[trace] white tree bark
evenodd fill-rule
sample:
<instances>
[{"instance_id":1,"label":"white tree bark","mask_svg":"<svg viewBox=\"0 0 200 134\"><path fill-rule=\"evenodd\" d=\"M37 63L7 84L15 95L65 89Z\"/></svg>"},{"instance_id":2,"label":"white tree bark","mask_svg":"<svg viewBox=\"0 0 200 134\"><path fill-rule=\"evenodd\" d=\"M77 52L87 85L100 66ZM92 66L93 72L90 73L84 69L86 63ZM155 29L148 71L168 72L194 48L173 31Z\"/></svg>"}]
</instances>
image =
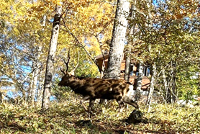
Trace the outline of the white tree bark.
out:
<instances>
[{"instance_id":1,"label":"white tree bark","mask_svg":"<svg viewBox=\"0 0 200 134\"><path fill-rule=\"evenodd\" d=\"M131 62L130 53L131 49L129 48L128 48L126 56L125 66L125 70L124 79L129 82L130 74L130 66Z\"/></svg>"},{"instance_id":2,"label":"white tree bark","mask_svg":"<svg viewBox=\"0 0 200 134\"><path fill-rule=\"evenodd\" d=\"M29 103L31 103L32 107L34 103L35 93L35 89L36 91L35 86L35 81L37 77L36 76L37 71L35 70L37 70L36 67L35 63L33 63L33 68L34 70L32 74L32 77L30 91L30 96L29 100L30 98Z\"/></svg>"},{"instance_id":3,"label":"white tree bark","mask_svg":"<svg viewBox=\"0 0 200 134\"><path fill-rule=\"evenodd\" d=\"M144 75L143 70L143 63L140 62L138 66L138 75L136 81L136 88L137 86L136 91L136 100L139 100L141 95L140 92L141 94L142 84L142 79Z\"/></svg>"},{"instance_id":4,"label":"white tree bark","mask_svg":"<svg viewBox=\"0 0 200 134\"><path fill-rule=\"evenodd\" d=\"M151 81L150 88L147 100L148 110L149 113L150 111L151 100L153 95L155 82L155 78L157 73L156 70L156 65L157 64L153 63L153 74L151 78Z\"/></svg>"},{"instance_id":5,"label":"white tree bark","mask_svg":"<svg viewBox=\"0 0 200 134\"><path fill-rule=\"evenodd\" d=\"M130 42L128 42L127 46L127 50L125 52L126 59L125 64L125 72L124 79L129 82L130 74L131 57L131 44L132 46L135 39L131 39L133 40L130 40ZM131 35L132 37L135 31L135 25L133 26L130 25L130 21L129 23L128 30L129 37ZM135 16L134 7L135 2L134 0L134 4L131 5L130 14L131 20L132 22Z\"/></svg>"},{"instance_id":6,"label":"white tree bark","mask_svg":"<svg viewBox=\"0 0 200 134\"><path fill-rule=\"evenodd\" d=\"M169 95L167 94L169 94L168 91L169 90L168 87L168 83L166 79L165 70L163 66L161 67L162 71L161 69L162 73L163 79L165 94L165 101L166 103Z\"/></svg>"},{"instance_id":7,"label":"white tree bark","mask_svg":"<svg viewBox=\"0 0 200 134\"><path fill-rule=\"evenodd\" d=\"M34 106L35 99L36 95L37 86L38 78L39 70L38 65L39 67L38 62L40 57L40 53L42 48L42 46L39 46L38 50L37 54L38 53L36 57L36 60L34 64L36 64L34 66L35 70L33 72L33 81L31 89L31 105Z\"/></svg>"},{"instance_id":8,"label":"white tree bark","mask_svg":"<svg viewBox=\"0 0 200 134\"><path fill-rule=\"evenodd\" d=\"M129 16L129 12L130 4L129 0L118 0L117 3L117 7L116 11L115 20L113 31L112 39L110 47L110 50L109 55L110 53L108 64L107 76L105 77L110 78L119 79L120 77L120 68L123 57L123 53L124 47L126 40L126 31L128 24L128 22L127 17Z\"/></svg>"},{"instance_id":9,"label":"white tree bark","mask_svg":"<svg viewBox=\"0 0 200 134\"><path fill-rule=\"evenodd\" d=\"M54 19L52 31L51 36L50 46L47 59L46 65L46 69L44 85L43 95L42 102L42 108L43 110L48 108L49 106L50 90L52 86L52 79L54 67L53 64L54 64L54 60L57 46L58 34L59 34L60 20L61 16L62 8L61 6L57 6L56 13L54 17Z\"/></svg>"}]
</instances>

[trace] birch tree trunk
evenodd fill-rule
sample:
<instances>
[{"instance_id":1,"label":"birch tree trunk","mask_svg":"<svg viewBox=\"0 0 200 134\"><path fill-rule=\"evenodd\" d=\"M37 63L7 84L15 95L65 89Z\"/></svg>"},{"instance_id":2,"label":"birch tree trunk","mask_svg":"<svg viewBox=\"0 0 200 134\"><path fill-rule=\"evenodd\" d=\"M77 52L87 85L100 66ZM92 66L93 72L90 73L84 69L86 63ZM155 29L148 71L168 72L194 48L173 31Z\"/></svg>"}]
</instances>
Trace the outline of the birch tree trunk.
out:
<instances>
[{"instance_id":1,"label":"birch tree trunk","mask_svg":"<svg viewBox=\"0 0 200 134\"><path fill-rule=\"evenodd\" d=\"M35 92L36 88L35 90L36 86L35 85L37 80L36 73L39 71L36 71L37 69L35 61L33 63L33 68L34 70L32 74L31 86L30 89L30 95L29 100L30 98L29 103L29 105L30 103L32 107L33 106L35 97Z\"/></svg>"},{"instance_id":2,"label":"birch tree trunk","mask_svg":"<svg viewBox=\"0 0 200 134\"><path fill-rule=\"evenodd\" d=\"M129 0L118 0L117 2L117 6L114 25L112 36L112 40L111 42L109 54L110 54L108 62L108 67L106 77L108 78L119 79L120 77L120 68L123 57L123 52L126 39L126 30L128 25L128 21L127 18L129 14L129 10L130 4Z\"/></svg>"},{"instance_id":3,"label":"birch tree trunk","mask_svg":"<svg viewBox=\"0 0 200 134\"><path fill-rule=\"evenodd\" d=\"M125 72L124 79L129 82L130 74L130 70L131 58L131 54L130 56L131 52L131 45L133 45L134 39L131 39L129 43L128 41L127 49L125 53L126 58L125 65ZM129 32L128 30L129 35L133 36L133 35L135 31L134 32L135 28L135 25L131 26L129 21L129 27L128 25L129 29L128 27ZM130 14L131 20L132 22L135 16L134 9L134 7L135 5L131 4L133 5L131 5ZM134 3L135 4L135 1Z\"/></svg>"},{"instance_id":4,"label":"birch tree trunk","mask_svg":"<svg viewBox=\"0 0 200 134\"><path fill-rule=\"evenodd\" d=\"M143 70L143 64L140 62L138 66L138 75L136 81L136 100L139 100L141 96L140 91L141 93L142 85L142 79L144 75Z\"/></svg>"},{"instance_id":5,"label":"birch tree trunk","mask_svg":"<svg viewBox=\"0 0 200 134\"><path fill-rule=\"evenodd\" d=\"M162 68L161 72L162 70L163 81L164 85L165 97L165 102L167 102L168 94L168 89L169 91L168 87L168 83L166 78L165 71L164 67L162 65L161 70Z\"/></svg>"},{"instance_id":6,"label":"birch tree trunk","mask_svg":"<svg viewBox=\"0 0 200 134\"><path fill-rule=\"evenodd\" d=\"M34 66L35 70L33 72L33 81L31 91L31 105L34 106L35 99L36 95L37 86L38 78L39 70L38 66L40 66L38 64L39 60L42 47L43 46L39 46L38 50L37 54L38 53L36 57L36 60L34 64L36 64Z\"/></svg>"},{"instance_id":7,"label":"birch tree trunk","mask_svg":"<svg viewBox=\"0 0 200 134\"><path fill-rule=\"evenodd\" d=\"M150 88L147 100L148 110L149 113L150 111L151 100L153 95L155 82L156 72L156 65L157 64L153 63L153 74L151 78L151 81Z\"/></svg>"},{"instance_id":8,"label":"birch tree trunk","mask_svg":"<svg viewBox=\"0 0 200 134\"><path fill-rule=\"evenodd\" d=\"M130 74L130 62L131 64L130 52L131 50L129 46L127 47L129 47L126 53L126 57L125 66L125 72L124 79L128 82L129 82Z\"/></svg>"},{"instance_id":9,"label":"birch tree trunk","mask_svg":"<svg viewBox=\"0 0 200 134\"><path fill-rule=\"evenodd\" d=\"M52 79L54 67L53 65L56 51L57 46L57 42L58 38L60 21L62 9L61 5L58 5L56 11L56 13L54 17L53 26L52 30L50 43L48 55L46 64L46 68L45 77L43 93L42 104L42 110L47 109L49 106L50 90L52 86Z\"/></svg>"},{"instance_id":10,"label":"birch tree trunk","mask_svg":"<svg viewBox=\"0 0 200 134\"><path fill-rule=\"evenodd\" d=\"M174 61L172 61L172 74L171 72L172 76L171 81L172 95L172 103L175 103L176 101L177 95L176 82L176 62Z\"/></svg>"},{"instance_id":11,"label":"birch tree trunk","mask_svg":"<svg viewBox=\"0 0 200 134\"><path fill-rule=\"evenodd\" d=\"M43 90L43 85L42 87L43 83L43 75L42 77L43 73L40 72L38 76L38 81L39 81L38 85L38 89L36 93L37 101L36 105L39 107L43 106L42 105L42 100L43 94L42 96Z\"/></svg>"}]
</instances>

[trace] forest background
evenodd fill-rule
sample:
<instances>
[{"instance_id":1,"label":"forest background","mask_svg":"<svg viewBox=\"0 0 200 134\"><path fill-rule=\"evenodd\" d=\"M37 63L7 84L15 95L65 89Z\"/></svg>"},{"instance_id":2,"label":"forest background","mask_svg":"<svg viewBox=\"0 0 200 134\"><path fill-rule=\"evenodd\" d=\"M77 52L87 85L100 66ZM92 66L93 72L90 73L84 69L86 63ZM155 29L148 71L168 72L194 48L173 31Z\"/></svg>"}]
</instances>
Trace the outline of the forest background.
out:
<instances>
[{"instance_id":1,"label":"forest background","mask_svg":"<svg viewBox=\"0 0 200 134\"><path fill-rule=\"evenodd\" d=\"M156 83L154 88L159 90L164 96L166 92L166 82L170 91L176 95L179 99L192 100L194 95L200 96L199 59L199 50L200 44L199 33L200 19L199 21L200 3L196 0L162 0L158 1L143 0L139 1L132 1L134 16L133 18L128 17L129 22L129 26L134 26L134 33L127 33L127 44L124 51L128 50L129 46L131 49L130 57L139 62L156 65ZM52 26L57 5L59 5L60 1L46 0L2 0L0 4L0 87L1 103L5 99L13 103L32 105L32 107L41 105L42 95L43 90L47 55L48 55ZM54 65L54 73L52 81L53 83L51 93L51 97L61 102L65 100L69 95L65 88L58 88L57 84L62 76L60 69L65 67L63 61L67 56L69 48L71 49L71 55L70 70L79 62L79 66L76 71L76 76L97 77L101 76L95 63L95 57L105 51L109 50L109 39L111 41L117 1L111 0L83 0L77 1L71 0L65 1L61 1L62 5L62 17L60 23L60 27Z\"/></svg>"}]
</instances>

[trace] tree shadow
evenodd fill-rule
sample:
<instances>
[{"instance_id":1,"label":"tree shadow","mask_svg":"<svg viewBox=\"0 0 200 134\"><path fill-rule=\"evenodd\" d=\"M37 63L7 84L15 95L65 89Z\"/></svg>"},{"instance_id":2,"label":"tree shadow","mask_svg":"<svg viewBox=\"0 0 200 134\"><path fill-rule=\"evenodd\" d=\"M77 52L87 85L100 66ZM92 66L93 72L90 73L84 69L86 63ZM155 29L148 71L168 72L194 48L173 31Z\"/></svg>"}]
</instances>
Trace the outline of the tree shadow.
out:
<instances>
[{"instance_id":1,"label":"tree shadow","mask_svg":"<svg viewBox=\"0 0 200 134\"><path fill-rule=\"evenodd\" d=\"M8 129L16 131L26 132L27 128L23 126L19 125L15 122L9 122L7 123L2 123L0 127L0 129L6 128L10 128Z\"/></svg>"},{"instance_id":2,"label":"tree shadow","mask_svg":"<svg viewBox=\"0 0 200 134\"><path fill-rule=\"evenodd\" d=\"M141 113L137 111L138 112L133 111L128 118L120 120L113 120L108 122L100 120L101 119L93 119L79 120L73 123L79 128L83 128L87 130L89 134L93 134L95 132L91 130L97 130L97 132L100 132L108 134L122 134L126 133L131 134L144 133L165 134L175 134L176 132L176 130L171 129L163 127L162 127L158 130L152 130L155 128L145 128L144 130L140 129L140 126L148 125L149 124L154 125L158 124L156 125L164 126L164 124L162 124L162 121L158 119L159 120L153 119L147 119L146 117L142 117L137 115L138 114L142 114ZM133 117L133 113L137 114L135 115ZM140 118L135 118L135 117L139 117ZM172 123L171 121L170 123ZM131 120L133 121L130 121ZM135 127L136 126L138 127Z\"/></svg>"}]
</instances>

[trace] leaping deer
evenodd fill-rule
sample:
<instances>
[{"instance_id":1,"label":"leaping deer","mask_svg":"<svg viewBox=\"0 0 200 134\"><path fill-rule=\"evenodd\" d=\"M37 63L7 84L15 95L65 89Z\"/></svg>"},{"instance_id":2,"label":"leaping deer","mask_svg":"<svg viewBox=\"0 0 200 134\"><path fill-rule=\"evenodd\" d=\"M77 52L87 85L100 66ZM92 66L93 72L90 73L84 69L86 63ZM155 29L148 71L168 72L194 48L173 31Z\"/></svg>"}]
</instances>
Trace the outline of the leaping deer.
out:
<instances>
[{"instance_id":1,"label":"leaping deer","mask_svg":"<svg viewBox=\"0 0 200 134\"><path fill-rule=\"evenodd\" d=\"M66 72L65 72L61 70L64 74L64 75L58 85L61 86L68 86L77 94L83 95L84 99L89 99L89 105L88 109L89 115L90 117L92 107L93 107L95 99L107 99L109 100L114 99L120 104L126 103L131 105L138 109L139 107L135 99L135 96L136 94L132 84L121 79L117 80L118 79L108 79L94 78L78 77L74 76L75 68L76 70L77 66L70 72L68 72L68 66L70 58L69 53L68 54L68 58L67 62L65 61L64 61L66 65Z\"/></svg>"}]
</instances>

